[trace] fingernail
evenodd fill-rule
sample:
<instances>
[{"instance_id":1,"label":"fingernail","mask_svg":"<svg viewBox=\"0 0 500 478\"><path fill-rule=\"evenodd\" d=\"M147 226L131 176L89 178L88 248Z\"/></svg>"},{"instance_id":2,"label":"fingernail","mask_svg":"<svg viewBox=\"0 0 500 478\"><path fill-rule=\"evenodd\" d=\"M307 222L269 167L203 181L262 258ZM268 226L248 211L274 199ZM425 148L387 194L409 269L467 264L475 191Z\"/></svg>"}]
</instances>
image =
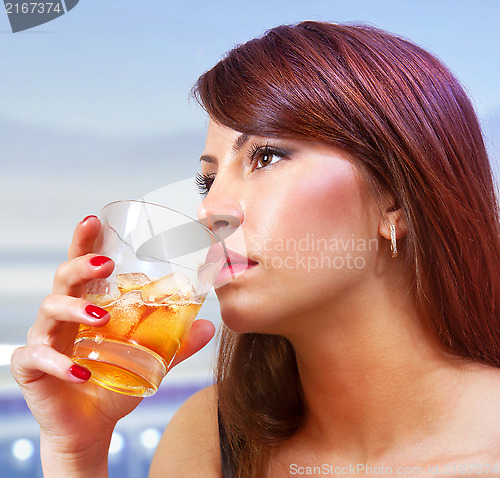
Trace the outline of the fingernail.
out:
<instances>
[{"instance_id":1,"label":"fingernail","mask_svg":"<svg viewBox=\"0 0 500 478\"><path fill-rule=\"evenodd\" d=\"M81 222L81 224L84 224L88 219L93 218L97 218L97 216L93 215L89 215L85 217Z\"/></svg>"},{"instance_id":2,"label":"fingernail","mask_svg":"<svg viewBox=\"0 0 500 478\"><path fill-rule=\"evenodd\" d=\"M97 267L103 266L104 264L108 263L111 259L107 257L103 256L93 256L89 261L92 266Z\"/></svg>"},{"instance_id":3,"label":"fingernail","mask_svg":"<svg viewBox=\"0 0 500 478\"><path fill-rule=\"evenodd\" d=\"M109 313L106 310L99 307L93 304L88 304L85 308L85 312L94 319L101 319Z\"/></svg>"},{"instance_id":4,"label":"fingernail","mask_svg":"<svg viewBox=\"0 0 500 478\"><path fill-rule=\"evenodd\" d=\"M69 370L72 375L78 379L87 381L91 377L91 373L88 369L77 364L75 364L71 366Z\"/></svg>"}]
</instances>

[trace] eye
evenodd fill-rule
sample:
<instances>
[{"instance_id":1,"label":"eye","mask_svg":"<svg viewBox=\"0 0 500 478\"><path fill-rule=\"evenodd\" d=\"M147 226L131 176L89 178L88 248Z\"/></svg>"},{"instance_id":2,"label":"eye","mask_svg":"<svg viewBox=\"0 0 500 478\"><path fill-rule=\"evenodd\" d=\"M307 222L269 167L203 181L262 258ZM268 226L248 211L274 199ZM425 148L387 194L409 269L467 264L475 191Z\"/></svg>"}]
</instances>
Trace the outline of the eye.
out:
<instances>
[{"instance_id":1,"label":"eye","mask_svg":"<svg viewBox=\"0 0 500 478\"><path fill-rule=\"evenodd\" d=\"M288 156L288 153L268 145L263 146L259 146L253 149L251 156L253 161L256 165L255 169L261 169L278 162Z\"/></svg>"},{"instance_id":2,"label":"eye","mask_svg":"<svg viewBox=\"0 0 500 478\"><path fill-rule=\"evenodd\" d=\"M206 196L208 193L215 179L215 174L211 174L207 175L201 173L197 173L195 179L195 183L197 187L199 192L202 196Z\"/></svg>"}]
</instances>

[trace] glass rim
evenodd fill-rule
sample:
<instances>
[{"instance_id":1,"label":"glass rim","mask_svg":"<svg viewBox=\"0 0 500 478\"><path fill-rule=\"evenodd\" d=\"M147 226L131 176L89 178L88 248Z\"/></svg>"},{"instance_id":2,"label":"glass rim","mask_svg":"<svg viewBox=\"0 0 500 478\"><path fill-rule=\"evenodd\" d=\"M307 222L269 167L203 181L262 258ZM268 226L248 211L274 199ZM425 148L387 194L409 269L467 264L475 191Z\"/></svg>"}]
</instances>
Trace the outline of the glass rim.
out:
<instances>
[{"instance_id":1,"label":"glass rim","mask_svg":"<svg viewBox=\"0 0 500 478\"><path fill-rule=\"evenodd\" d=\"M100 217L106 209L115 205L126 203L144 204L144 205L157 207L174 213L184 217L195 223L199 224L203 229L220 242L223 247L225 253L227 258L227 252L226 247L223 240L216 234L211 230L200 222L199 220L195 219L187 214L183 213L179 211L163 205L146 201L134 199L124 199L110 202L103 207L100 212Z\"/></svg>"}]
</instances>

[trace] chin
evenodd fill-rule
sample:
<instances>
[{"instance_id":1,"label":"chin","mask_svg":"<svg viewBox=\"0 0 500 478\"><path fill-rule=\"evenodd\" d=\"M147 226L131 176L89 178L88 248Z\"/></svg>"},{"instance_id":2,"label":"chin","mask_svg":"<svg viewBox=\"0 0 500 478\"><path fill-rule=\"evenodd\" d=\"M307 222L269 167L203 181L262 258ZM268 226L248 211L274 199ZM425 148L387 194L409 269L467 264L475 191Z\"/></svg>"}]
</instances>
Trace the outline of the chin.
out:
<instances>
[{"instance_id":1,"label":"chin","mask_svg":"<svg viewBox=\"0 0 500 478\"><path fill-rule=\"evenodd\" d=\"M224 324L232 331L238 334L249 333L258 333L255 321L255 314L252 314L248 311L242 311L240 307L223 306L221 303L221 317Z\"/></svg>"},{"instance_id":2,"label":"chin","mask_svg":"<svg viewBox=\"0 0 500 478\"><path fill-rule=\"evenodd\" d=\"M272 334L281 335L283 331L278 325L281 321L282 317L273 316L262 313L262 307L257 311L252 305L244 304L240 302L231 302L227 300L220 300L220 306L221 318L225 325L233 332L239 334L249 333Z\"/></svg>"}]
</instances>

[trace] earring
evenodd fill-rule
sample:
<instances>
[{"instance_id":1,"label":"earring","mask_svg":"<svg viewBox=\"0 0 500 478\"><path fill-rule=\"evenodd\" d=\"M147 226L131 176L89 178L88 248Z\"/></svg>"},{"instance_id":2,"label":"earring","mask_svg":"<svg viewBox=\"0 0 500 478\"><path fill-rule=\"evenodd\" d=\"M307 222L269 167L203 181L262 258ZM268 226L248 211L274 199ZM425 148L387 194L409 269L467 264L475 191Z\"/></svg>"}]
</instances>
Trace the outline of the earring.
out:
<instances>
[{"instance_id":1,"label":"earring","mask_svg":"<svg viewBox=\"0 0 500 478\"><path fill-rule=\"evenodd\" d=\"M397 249L396 232L396 228L394 224L391 224L390 226L391 240L391 245L392 257L395 258L396 258L398 253Z\"/></svg>"}]
</instances>

